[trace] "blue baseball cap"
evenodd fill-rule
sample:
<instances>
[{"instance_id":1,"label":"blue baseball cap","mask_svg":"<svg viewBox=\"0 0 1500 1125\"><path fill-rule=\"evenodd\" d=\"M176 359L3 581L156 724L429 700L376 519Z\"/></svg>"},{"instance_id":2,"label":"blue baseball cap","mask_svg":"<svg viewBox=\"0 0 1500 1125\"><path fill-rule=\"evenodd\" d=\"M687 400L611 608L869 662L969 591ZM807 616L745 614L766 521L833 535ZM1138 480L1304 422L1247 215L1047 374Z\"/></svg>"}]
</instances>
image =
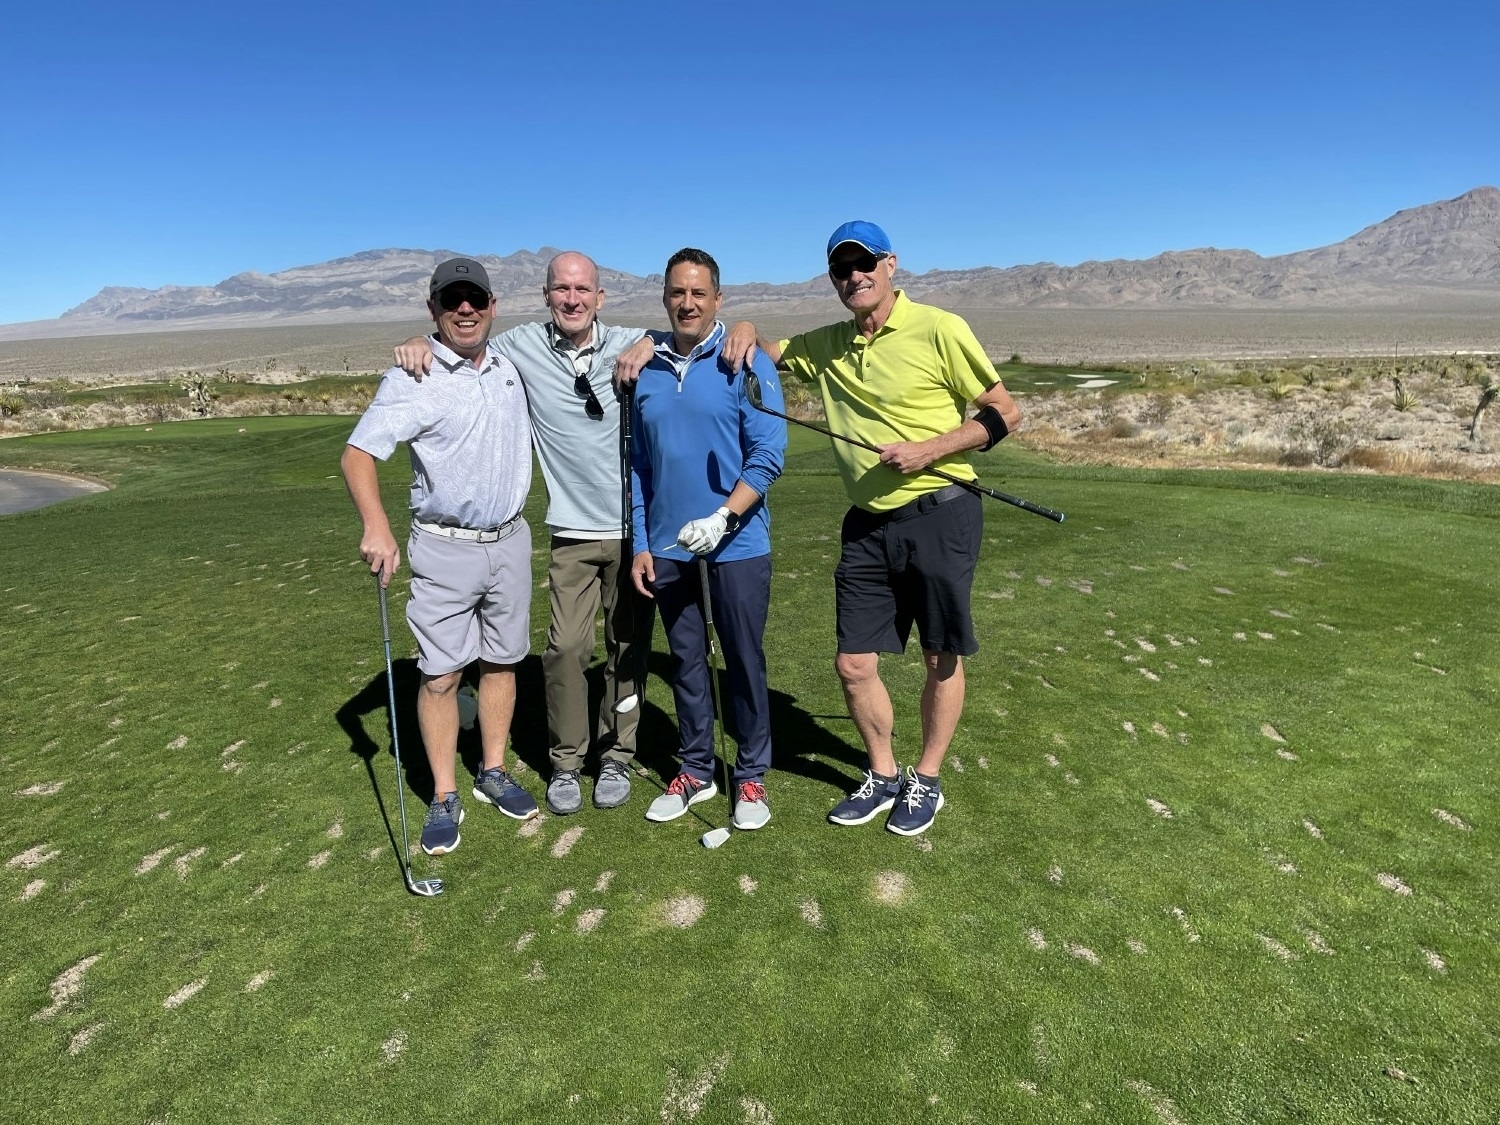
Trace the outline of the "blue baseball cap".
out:
<instances>
[{"instance_id":1,"label":"blue baseball cap","mask_svg":"<svg viewBox=\"0 0 1500 1125\"><path fill-rule=\"evenodd\" d=\"M831 259L837 247L845 243L855 243L871 253L878 255L887 255L892 253L891 243L885 232L878 225L862 220L856 220L845 223L836 229L828 241L827 256Z\"/></svg>"}]
</instances>

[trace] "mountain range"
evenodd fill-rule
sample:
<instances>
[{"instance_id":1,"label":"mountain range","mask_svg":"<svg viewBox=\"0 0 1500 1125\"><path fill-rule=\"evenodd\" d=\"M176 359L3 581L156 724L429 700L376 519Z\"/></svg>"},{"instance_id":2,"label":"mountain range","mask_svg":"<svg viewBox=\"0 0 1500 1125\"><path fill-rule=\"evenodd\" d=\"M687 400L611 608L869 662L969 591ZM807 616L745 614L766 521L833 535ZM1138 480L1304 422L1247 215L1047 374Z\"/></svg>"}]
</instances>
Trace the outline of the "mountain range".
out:
<instances>
[{"instance_id":1,"label":"mountain range","mask_svg":"<svg viewBox=\"0 0 1500 1125\"><path fill-rule=\"evenodd\" d=\"M1455 301L1500 301L1500 189L1482 186L1453 199L1404 210L1333 245L1267 258L1248 250L1199 249L1167 252L1145 260L1088 261L1075 266L1042 264L898 274L898 284L916 299L956 309L998 309L1024 306L1070 308L1325 308L1436 307ZM108 287L54 321L31 322L37 336L278 324L410 320L420 317L428 279L436 263L454 254L447 250L381 249L270 274L239 273L213 286ZM726 303L738 314L840 313L825 276L803 282L725 286ZM489 272L502 315L540 312L540 289L553 248L479 257ZM640 276L604 267L601 278L612 314L659 312L661 275Z\"/></svg>"}]
</instances>

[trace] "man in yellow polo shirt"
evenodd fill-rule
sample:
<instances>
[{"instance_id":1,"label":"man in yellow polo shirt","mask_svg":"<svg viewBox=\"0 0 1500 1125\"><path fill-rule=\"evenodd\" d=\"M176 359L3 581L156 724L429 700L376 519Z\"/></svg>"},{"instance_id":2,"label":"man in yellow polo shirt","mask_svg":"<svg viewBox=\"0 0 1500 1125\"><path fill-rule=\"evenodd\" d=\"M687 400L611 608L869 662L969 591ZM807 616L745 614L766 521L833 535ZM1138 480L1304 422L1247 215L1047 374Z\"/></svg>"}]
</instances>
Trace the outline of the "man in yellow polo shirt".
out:
<instances>
[{"instance_id":1,"label":"man in yellow polo shirt","mask_svg":"<svg viewBox=\"0 0 1500 1125\"><path fill-rule=\"evenodd\" d=\"M838 647L836 665L850 713L870 755L864 780L829 815L834 824L858 826L889 810L887 829L906 836L927 830L944 803L938 774L962 712L965 690L963 658L978 651L970 610L972 580L983 535L983 515L978 495L923 471L930 466L974 480L965 452L989 448L1021 423L1021 413L966 323L953 313L912 302L892 284L898 261L885 232L872 223L857 220L838 227L826 246L830 281L854 318L778 342L756 339L753 324L736 324L723 354L733 368L759 345L783 370L819 384L830 430L879 447L879 454L837 441L832 449L852 505L843 520L841 559L835 573ZM892 749L893 706L879 673L879 653L903 651L915 623L927 668L921 705L922 745L919 759L902 777Z\"/></svg>"}]
</instances>

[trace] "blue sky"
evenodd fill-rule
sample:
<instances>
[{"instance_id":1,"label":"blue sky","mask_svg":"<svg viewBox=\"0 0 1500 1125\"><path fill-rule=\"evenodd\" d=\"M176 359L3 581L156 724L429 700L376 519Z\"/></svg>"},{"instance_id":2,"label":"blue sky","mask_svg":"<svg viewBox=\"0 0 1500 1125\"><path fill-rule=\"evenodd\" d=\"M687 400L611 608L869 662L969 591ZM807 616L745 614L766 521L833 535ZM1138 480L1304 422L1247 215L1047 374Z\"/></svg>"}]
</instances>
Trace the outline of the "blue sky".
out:
<instances>
[{"instance_id":1,"label":"blue sky","mask_svg":"<svg viewBox=\"0 0 1500 1125\"><path fill-rule=\"evenodd\" d=\"M1145 2L958 3L420 4L264 0L235 5L142 3L25 5L6 15L7 55L0 86L0 322L53 317L107 285L210 284L242 270L268 272L388 245L499 254L546 245L579 247L610 266L647 274L682 244L710 249L731 281L806 279L822 270L821 244L840 221L861 216L883 224L910 270L1127 257L1206 245L1279 253L1333 242L1398 210L1500 182L1500 88L1483 53L1500 40L1500 16L1494 3Z\"/></svg>"}]
</instances>

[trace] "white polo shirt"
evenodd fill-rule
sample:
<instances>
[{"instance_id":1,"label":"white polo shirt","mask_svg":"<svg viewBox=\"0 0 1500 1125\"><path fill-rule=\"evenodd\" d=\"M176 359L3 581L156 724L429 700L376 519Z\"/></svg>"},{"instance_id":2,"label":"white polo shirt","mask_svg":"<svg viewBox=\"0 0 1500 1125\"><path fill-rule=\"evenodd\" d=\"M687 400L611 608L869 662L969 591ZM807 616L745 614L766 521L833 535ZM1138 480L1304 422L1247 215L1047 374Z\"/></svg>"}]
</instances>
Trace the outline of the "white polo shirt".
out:
<instances>
[{"instance_id":1,"label":"white polo shirt","mask_svg":"<svg viewBox=\"0 0 1500 1125\"><path fill-rule=\"evenodd\" d=\"M530 489L532 464L530 423L525 392L513 363L487 349L480 369L450 350L434 336L430 338L434 362L429 375L419 382L395 366L387 371L372 402L347 442L381 460L388 459L400 442L408 441L413 474L409 503L414 520L482 530L499 527L519 515Z\"/></svg>"}]
</instances>

